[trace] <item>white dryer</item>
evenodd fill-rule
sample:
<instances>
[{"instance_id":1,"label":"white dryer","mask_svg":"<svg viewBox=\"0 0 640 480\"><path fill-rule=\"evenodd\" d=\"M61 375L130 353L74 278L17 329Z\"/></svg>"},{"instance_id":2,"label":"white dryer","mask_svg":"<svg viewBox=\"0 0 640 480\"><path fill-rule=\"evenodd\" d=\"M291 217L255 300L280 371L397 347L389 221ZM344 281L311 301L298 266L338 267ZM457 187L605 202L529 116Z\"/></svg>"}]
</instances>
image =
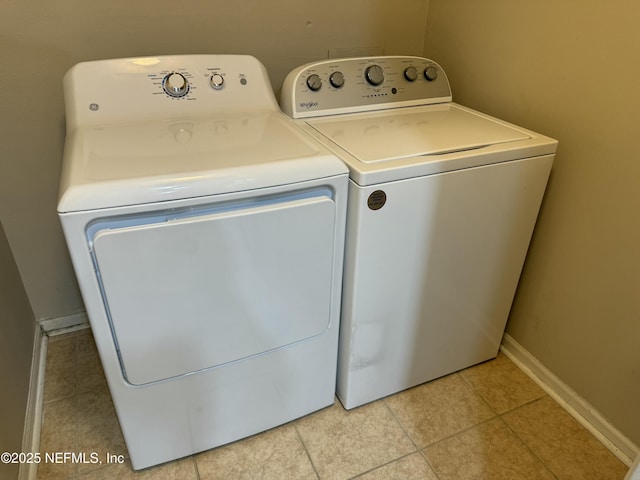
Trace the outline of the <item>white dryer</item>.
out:
<instances>
[{"instance_id":1,"label":"white dryer","mask_svg":"<svg viewBox=\"0 0 640 480\"><path fill-rule=\"evenodd\" d=\"M557 147L557 141L453 103L447 76L438 64L426 58L393 56L326 60L301 66L288 75L282 88L281 107L315 138L340 156L350 169L349 197L337 392L345 408L351 408L495 357L496 357Z\"/></svg>"},{"instance_id":2,"label":"white dryer","mask_svg":"<svg viewBox=\"0 0 640 480\"><path fill-rule=\"evenodd\" d=\"M96 61L75 65L64 78L67 131L58 211L93 332L134 469L143 468L224 444L300 417L334 402L348 173L343 163L297 128L279 109L263 66L251 56L193 55Z\"/></svg>"}]
</instances>

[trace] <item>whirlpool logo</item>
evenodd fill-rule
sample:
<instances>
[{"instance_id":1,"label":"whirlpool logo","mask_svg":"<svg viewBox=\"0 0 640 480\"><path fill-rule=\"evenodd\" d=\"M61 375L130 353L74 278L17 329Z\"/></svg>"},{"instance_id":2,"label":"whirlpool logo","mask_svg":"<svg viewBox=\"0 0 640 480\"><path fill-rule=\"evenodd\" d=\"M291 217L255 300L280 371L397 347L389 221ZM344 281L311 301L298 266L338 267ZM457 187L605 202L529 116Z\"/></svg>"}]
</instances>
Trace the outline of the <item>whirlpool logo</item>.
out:
<instances>
[{"instance_id":1,"label":"whirlpool logo","mask_svg":"<svg viewBox=\"0 0 640 480\"><path fill-rule=\"evenodd\" d=\"M302 102L299 104L300 108L306 109L310 109L318 106L318 102L312 101L308 101L310 102Z\"/></svg>"}]
</instances>

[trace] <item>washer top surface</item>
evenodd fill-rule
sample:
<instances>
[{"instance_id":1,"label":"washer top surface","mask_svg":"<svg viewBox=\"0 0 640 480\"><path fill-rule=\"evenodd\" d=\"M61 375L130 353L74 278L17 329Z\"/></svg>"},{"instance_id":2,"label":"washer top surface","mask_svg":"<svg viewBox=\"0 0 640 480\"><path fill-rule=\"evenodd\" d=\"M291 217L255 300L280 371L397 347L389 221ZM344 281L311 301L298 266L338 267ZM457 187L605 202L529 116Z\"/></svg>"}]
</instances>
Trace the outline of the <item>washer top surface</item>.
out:
<instances>
[{"instance_id":1,"label":"washer top surface","mask_svg":"<svg viewBox=\"0 0 640 480\"><path fill-rule=\"evenodd\" d=\"M375 184L554 153L557 141L454 103L446 74L440 65L426 58L391 56L336 59L326 60L301 66L289 73L284 82L281 97L281 108L313 136L337 154L349 167L351 179L362 186Z\"/></svg>"},{"instance_id":2,"label":"washer top surface","mask_svg":"<svg viewBox=\"0 0 640 480\"><path fill-rule=\"evenodd\" d=\"M475 149L487 146L528 139L532 137L522 131L476 115L450 103L424 107L404 108L365 113L356 115L343 115L307 120L310 126L348 152L360 162L368 163L388 161L417 156L435 156L449 153Z\"/></svg>"},{"instance_id":3,"label":"washer top surface","mask_svg":"<svg viewBox=\"0 0 640 480\"><path fill-rule=\"evenodd\" d=\"M264 67L252 57L221 55L184 56L100 61L76 65L65 75L65 104L67 115L67 133L58 209L60 213L150 203L242 191L287 184L346 173L347 169L336 157L306 135L288 118L279 111ZM188 82L184 93L178 97L174 88L167 93L165 85L179 71L181 80Z\"/></svg>"}]
</instances>

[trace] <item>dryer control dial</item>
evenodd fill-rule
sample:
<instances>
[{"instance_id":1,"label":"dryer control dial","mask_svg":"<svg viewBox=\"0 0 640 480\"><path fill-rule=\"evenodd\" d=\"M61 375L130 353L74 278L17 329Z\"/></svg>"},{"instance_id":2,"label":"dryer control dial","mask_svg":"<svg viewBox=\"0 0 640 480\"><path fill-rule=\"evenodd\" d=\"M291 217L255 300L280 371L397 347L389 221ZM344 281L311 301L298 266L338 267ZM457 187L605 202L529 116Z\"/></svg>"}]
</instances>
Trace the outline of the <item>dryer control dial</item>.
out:
<instances>
[{"instance_id":1,"label":"dryer control dial","mask_svg":"<svg viewBox=\"0 0 640 480\"><path fill-rule=\"evenodd\" d=\"M380 85L384 80L384 69L379 65L375 64L371 65L365 69L365 77L368 83L374 86Z\"/></svg>"},{"instance_id":2,"label":"dryer control dial","mask_svg":"<svg viewBox=\"0 0 640 480\"><path fill-rule=\"evenodd\" d=\"M224 77L218 73L214 73L216 74L211 75L209 82L211 87L216 90L219 90L223 88L224 84Z\"/></svg>"},{"instance_id":3,"label":"dryer control dial","mask_svg":"<svg viewBox=\"0 0 640 480\"><path fill-rule=\"evenodd\" d=\"M181 74L176 72L172 72L164 77L162 84L164 91L169 95L173 97L181 97L185 96L188 92L189 88L189 84L186 78Z\"/></svg>"}]
</instances>

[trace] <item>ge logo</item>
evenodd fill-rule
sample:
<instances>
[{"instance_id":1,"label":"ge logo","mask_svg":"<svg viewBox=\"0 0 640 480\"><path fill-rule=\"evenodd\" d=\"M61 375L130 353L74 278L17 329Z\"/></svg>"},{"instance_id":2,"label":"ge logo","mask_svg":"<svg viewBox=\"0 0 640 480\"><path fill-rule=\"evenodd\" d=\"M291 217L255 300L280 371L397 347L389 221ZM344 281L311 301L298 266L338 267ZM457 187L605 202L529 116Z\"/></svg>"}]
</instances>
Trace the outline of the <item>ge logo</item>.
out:
<instances>
[{"instance_id":1,"label":"ge logo","mask_svg":"<svg viewBox=\"0 0 640 480\"><path fill-rule=\"evenodd\" d=\"M89 109L92 111L98 111L99 109L99 105L95 103L91 103L89 106Z\"/></svg>"}]
</instances>

